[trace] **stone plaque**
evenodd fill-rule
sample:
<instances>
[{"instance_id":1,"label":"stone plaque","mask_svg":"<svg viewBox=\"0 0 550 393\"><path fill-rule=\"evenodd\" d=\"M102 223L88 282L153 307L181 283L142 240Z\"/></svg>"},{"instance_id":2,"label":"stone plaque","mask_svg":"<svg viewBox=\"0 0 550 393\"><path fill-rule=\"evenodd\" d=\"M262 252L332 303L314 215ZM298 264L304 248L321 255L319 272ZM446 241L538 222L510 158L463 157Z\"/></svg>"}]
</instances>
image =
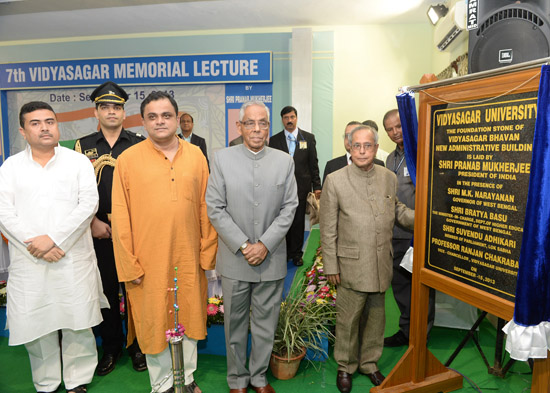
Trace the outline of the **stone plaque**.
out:
<instances>
[{"instance_id":1,"label":"stone plaque","mask_svg":"<svg viewBox=\"0 0 550 393\"><path fill-rule=\"evenodd\" d=\"M443 104L431 107L431 137L428 194L426 253L426 268L513 302L515 297L515 291L531 165L532 147L537 109L537 91L499 97L475 103Z\"/></svg>"}]
</instances>

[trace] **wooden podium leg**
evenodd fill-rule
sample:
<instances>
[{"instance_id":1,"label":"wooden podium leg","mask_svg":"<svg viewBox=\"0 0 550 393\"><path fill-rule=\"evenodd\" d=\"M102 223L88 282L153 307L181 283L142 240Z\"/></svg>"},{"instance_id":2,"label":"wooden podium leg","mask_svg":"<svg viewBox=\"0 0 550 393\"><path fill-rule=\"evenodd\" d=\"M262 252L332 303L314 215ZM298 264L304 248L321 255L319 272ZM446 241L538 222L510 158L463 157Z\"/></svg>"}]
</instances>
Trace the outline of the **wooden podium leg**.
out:
<instances>
[{"instance_id":1,"label":"wooden podium leg","mask_svg":"<svg viewBox=\"0 0 550 393\"><path fill-rule=\"evenodd\" d=\"M417 273L413 276L411 320L409 348L380 386L371 389L370 393L390 393L405 392L428 393L448 392L462 388L463 377L459 374L446 368L427 348L427 328L429 297L429 287L420 284Z\"/></svg>"},{"instance_id":2,"label":"wooden podium leg","mask_svg":"<svg viewBox=\"0 0 550 393\"><path fill-rule=\"evenodd\" d=\"M426 376L417 382L413 382L411 376L415 367L415 360L414 347L411 346L406 352L391 372L380 386L371 388L370 393L391 393L406 392L425 393L448 392L462 388L463 384L463 378L460 374L448 369L430 352L426 349L424 361Z\"/></svg>"},{"instance_id":3,"label":"wooden podium leg","mask_svg":"<svg viewBox=\"0 0 550 393\"><path fill-rule=\"evenodd\" d=\"M531 393L548 393L550 386L550 357L544 359L535 359L534 362L533 373L532 380Z\"/></svg>"}]
</instances>

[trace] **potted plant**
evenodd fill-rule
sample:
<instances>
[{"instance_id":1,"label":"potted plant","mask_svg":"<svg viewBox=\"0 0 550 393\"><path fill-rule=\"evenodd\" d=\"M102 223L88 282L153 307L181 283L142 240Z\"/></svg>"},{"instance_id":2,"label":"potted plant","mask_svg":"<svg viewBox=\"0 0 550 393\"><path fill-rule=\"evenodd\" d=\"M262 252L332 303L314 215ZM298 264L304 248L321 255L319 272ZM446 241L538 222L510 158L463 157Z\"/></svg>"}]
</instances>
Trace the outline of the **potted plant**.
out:
<instances>
[{"instance_id":1,"label":"potted plant","mask_svg":"<svg viewBox=\"0 0 550 393\"><path fill-rule=\"evenodd\" d=\"M327 356L326 351L320 346L323 339L333 340L334 336L329 326L335 318L335 310L334 305L325 299L324 293L320 288L312 293L305 290L309 287L305 277L302 277L298 283L282 303L278 323L276 329L273 349L270 364L273 375L279 379L290 379L296 374L300 363L308 349Z\"/></svg>"}]
</instances>

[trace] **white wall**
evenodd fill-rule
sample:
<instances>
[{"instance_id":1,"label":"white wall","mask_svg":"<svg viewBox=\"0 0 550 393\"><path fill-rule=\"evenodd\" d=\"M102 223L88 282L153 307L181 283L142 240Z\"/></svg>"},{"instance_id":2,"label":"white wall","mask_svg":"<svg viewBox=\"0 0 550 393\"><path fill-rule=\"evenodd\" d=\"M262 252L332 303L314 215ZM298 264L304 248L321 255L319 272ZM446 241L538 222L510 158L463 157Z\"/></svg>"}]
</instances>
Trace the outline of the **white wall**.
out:
<instances>
[{"instance_id":1,"label":"white wall","mask_svg":"<svg viewBox=\"0 0 550 393\"><path fill-rule=\"evenodd\" d=\"M342 137L345 126L351 120L363 121L369 119L376 121L380 132L380 148L390 153L395 147L383 129L382 118L386 111L397 107L395 96L400 86L417 84L424 73L432 72L432 28L427 19L426 23L420 24L349 26L334 27L335 36L334 109L333 152L335 156L343 154L344 150Z\"/></svg>"}]
</instances>

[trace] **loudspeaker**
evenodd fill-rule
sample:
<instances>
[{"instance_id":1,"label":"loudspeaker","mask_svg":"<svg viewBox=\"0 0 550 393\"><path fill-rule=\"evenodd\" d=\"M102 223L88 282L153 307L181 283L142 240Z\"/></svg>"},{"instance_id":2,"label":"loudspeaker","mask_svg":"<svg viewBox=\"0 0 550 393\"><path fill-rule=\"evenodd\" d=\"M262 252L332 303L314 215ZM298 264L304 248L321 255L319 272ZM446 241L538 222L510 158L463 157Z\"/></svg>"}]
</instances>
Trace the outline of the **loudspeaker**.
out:
<instances>
[{"instance_id":1,"label":"loudspeaker","mask_svg":"<svg viewBox=\"0 0 550 393\"><path fill-rule=\"evenodd\" d=\"M520 2L512 0L478 0L478 28L469 32L469 52L468 59L469 65L468 72L472 73L524 62L550 56L550 0L525 0ZM469 1L475 5L476 1Z\"/></svg>"}]
</instances>

